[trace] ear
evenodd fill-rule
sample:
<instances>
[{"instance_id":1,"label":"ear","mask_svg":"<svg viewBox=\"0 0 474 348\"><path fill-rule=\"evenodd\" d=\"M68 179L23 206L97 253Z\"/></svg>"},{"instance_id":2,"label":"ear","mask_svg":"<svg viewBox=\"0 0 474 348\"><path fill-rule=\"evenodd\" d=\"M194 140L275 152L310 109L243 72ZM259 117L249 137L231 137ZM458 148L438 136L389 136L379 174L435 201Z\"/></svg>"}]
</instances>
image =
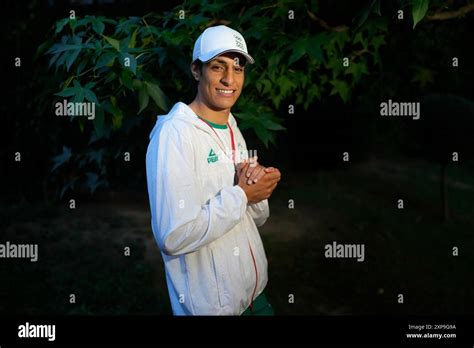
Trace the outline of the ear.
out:
<instances>
[{"instance_id":1,"label":"ear","mask_svg":"<svg viewBox=\"0 0 474 348\"><path fill-rule=\"evenodd\" d=\"M196 81L199 81L200 75L200 71L197 65L193 63L191 65L191 72Z\"/></svg>"}]
</instances>

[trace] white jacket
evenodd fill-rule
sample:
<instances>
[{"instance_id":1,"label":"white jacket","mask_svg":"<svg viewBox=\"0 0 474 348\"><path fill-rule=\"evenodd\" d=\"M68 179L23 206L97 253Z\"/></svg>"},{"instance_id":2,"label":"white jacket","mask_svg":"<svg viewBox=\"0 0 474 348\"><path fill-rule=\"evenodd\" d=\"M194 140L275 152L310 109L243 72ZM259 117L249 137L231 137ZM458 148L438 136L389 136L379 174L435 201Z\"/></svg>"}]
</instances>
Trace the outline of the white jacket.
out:
<instances>
[{"instance_id":1,"label":"white jacket","mask_svg":"<svg viewBox=\"0 0 474 348\"><path fill-rule=\"evenodd\" d=\"M268 281L266 256L257 227L263 225L269 216L268 200L249 205L244 190L234 184L235 169L232 160L225 160L225 146L210 126L204 122L184 103L178 101L167 115L159 116L155 126L152 131L146 157L147 181L152 220L152 229L164 261L167 284L174 315L240 315L264 289ZM235 118L230 113L229 122L234 134L236 149L242 151L241 155L245 157L247 150L245 141L237 126Z\"/></svg>"}]
</instances>

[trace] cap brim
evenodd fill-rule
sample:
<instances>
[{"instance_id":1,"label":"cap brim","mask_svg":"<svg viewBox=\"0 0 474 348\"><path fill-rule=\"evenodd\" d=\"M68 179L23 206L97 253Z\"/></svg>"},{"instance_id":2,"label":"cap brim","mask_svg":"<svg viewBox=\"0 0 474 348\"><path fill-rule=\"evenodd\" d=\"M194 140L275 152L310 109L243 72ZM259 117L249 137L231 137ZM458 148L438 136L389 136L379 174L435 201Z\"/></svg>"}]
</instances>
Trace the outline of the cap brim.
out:
<instances>
[{"instance_id":1,"label":"cap brim","mask_svg":"<svg viewBox=\"0 0 474 348\"><path fill-rule=\"evenodd\" d=\"M254 64L254 59L247 53L243 51L235 49L229 49L231 50L227 50L215 52L211 52L207 55L199 59L203 62L206 63L218 56L219 56L225 53L232 52L238 53L244 56L249 64Z\"/></svg>"}]
</instances>

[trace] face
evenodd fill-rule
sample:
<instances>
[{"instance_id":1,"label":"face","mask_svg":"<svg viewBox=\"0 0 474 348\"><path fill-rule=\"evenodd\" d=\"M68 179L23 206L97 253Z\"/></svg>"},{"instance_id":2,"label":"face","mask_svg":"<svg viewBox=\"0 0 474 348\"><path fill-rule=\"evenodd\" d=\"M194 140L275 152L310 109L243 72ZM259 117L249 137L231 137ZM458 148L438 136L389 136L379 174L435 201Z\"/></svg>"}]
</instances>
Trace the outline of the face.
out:
<instances>
[{"instance_id":1,"label":"face","mask_svg":"<svg viewBox=\"0 0 474 348\"><path fill-rule=\"evenodd\" d=\"M203 65L199 76L199 70L193 65L193 74L198 73L199 78L198 91L198 95L203 102L210 108L216 111L226 110L231 108L236 102L239 97L243 87L244 81L244 66L245 58L241 55L237 53L233 53L229 52L219 56L208 62Z\"/></svg>"}]
</instances>

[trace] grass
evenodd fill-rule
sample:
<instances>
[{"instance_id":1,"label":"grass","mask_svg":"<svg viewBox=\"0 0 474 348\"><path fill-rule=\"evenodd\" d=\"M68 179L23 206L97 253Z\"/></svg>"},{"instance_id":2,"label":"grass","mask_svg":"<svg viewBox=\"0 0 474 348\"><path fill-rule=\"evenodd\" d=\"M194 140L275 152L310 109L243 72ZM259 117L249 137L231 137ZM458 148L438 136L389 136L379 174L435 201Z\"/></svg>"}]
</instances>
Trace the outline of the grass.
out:
<instances>
[{"instance_id":1,"label":"grass","mask_svg":"<svg viewBox=\"0 0 474 348\"><path fill-rule=\"evenodd\" d=\"M374 161L344 170L302 174L292 173L293 178L287 178L286 187L281 187L279 197L271 203L274 219L262 229L268 254L273 258L270 268L269 298L280 314L300 313L305 314L401 314L472 313L474 309L474 299L470 289L469 265L474 262L472 233L473 227L474 195L465 188L474 186L472 177L458 169L454 175L450 173L450 181L459 182L456 174L462 172L465 185L449 185L450 205L455 219L444 223L440 221L441 204L438 197L438 182L427 178L435 177L436 167L422 162L405 163L396 170L392 168L394 164ZM328 259L324 257L324 245L333 241L344 243L364 243L366 250L366 261L359 263L352 259ZM303 221L287 229L277 227L284 220ZM296 210L290 211L287 207L287 199L294 199ZM457 246L462 251L457 258L451 255L453 246ZM399 198L404 199L404 210L399 210L396 203ZM287 296L294 293L296 300L294 304L288 303ZM279 240L280 235L295 235L296 238ZM398 304L398 294L403 294L404 304Z\"/></svg>"},{"instance_id":2,"label":"grass","mask_svg":"<svg viewBox=\"0 0 474 348\"><path fill-rule=\"evenodd\" d=\"M448 188L452 220L444 223L440 220L441 205L438 190L437 166L420 161L386 162L374 160L341 170L300 173L285 173L280 186L271 199L271 217L261 230L269 264L269 282L266 293L278 314L457 314L474 312L474 300L470 283L470 265L474 264L474 248L472 234L474 230L474 176L466 169L454 166L448 170ZM0 314L171 314L161 257L152 236L146 194L140 194L139 198L122 195L106 201L79 201L75 210L69 210L67 204L51 206L33 203L3 205L0 218L5 230L1 240L19 243L39 243L39 261L35 263L24 260L2 260L0 264ZM357 262L353 259L329 259L324 257L324 246L333 241L344 243L364 243L366 253L364 262ZM404 199L404 210L397 209L397 201ZM453 246L459 247L459 257L452 256ZM288 199L294 199L294 209L288 209ZM124 256L124 247L130 247L131 256ZM397 303L399 293L404 295L404 304ZM294 303L287 302L290 294L294 295ZM75 294L75 303L70 303L71 294Z\"/></svg>"}]
</instances>

